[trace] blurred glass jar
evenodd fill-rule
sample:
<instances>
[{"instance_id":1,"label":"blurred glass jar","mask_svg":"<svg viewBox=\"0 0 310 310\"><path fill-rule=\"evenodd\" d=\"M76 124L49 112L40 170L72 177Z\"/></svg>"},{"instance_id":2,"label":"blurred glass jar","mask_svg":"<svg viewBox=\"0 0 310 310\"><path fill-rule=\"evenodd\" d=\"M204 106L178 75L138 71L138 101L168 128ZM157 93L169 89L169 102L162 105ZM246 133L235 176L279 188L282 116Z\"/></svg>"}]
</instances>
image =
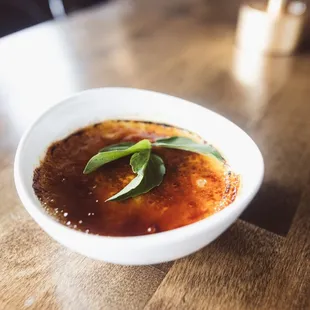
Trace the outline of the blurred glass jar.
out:
<instances>
[{"instance_id":1,"label":"blurred glass jar","mask_svg":"<svg viewBox=\"0 0 310 310\"><path fill-rule=\"evenodd\" d=\"M267 4L256 2L245 4L240 7L236 38L236 43L239 48L249 50L253 52L276 55L288 55L293 53L299 44L306 17L306 6L304 2L298 1L293 1L289 2L281 0L270 0Z\"/></svg>"}]
</instances>

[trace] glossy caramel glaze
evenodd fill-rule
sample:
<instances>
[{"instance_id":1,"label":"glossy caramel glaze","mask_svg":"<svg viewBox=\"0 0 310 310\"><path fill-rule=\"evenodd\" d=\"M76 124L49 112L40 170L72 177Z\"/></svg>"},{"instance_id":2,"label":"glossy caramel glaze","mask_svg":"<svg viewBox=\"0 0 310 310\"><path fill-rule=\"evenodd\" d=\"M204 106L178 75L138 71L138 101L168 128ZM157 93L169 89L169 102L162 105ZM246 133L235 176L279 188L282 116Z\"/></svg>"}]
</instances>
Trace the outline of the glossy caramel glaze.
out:
<instances>
[{"instance_id":1,"label":"glossy caramel glaze","mask_svg":"<svg viewBox=\"0 0 310 310\"><path fill-rule=\"evenodd\" d=\"M152 141L157 138L175 136L186 136L203 143L198 136L184 130L169 126L145 122L125 121L107 121L102 123L93 125L80 130L72 134L65 139L54 143L48 149L46 155L38 168L34 171L33 184L34 191L48 213L66 226L89 233L111 236L129 236L142 235L169 230L195 222L221 210L235 199L239 184L239 177L230 171L228 165L220 162L211 156L205 156L185 151L161 148L155 148L152 150L163 158L166 168L166 174L161 185L143 195L118 202L105 202L105 200L121 190L135 176L131 170L128 157L109 163L90 174L84 175L83 170L88 160L102 148L108 145L126 141L136 142L146 138Z\"/></svg>"}]
</instances>

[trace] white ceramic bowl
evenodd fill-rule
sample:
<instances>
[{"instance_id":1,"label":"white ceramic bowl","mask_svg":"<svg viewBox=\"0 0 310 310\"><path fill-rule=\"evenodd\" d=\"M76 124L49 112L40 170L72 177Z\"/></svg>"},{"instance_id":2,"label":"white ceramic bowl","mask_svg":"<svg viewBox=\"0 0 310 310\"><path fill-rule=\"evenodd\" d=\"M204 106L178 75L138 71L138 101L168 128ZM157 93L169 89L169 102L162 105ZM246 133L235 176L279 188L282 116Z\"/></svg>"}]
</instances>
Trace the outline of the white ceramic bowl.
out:
<instances>
[{"instance_id":1,"label":"white ceramic bowl","mask_svg":"<svg viewBox=\"0 0 310 310\"><path fill-rule=\"evenodd\" d=\"M263 158L258 148L248 135L238 127L223 117L200 106L178 98L154 92L134 89L120 88L103 88L85 91L64 100L50 109L37 119L24 135L19 144L16 155L14 169L15 181L18 193L23 204L35 221L53 238L62 244L75 251L93 258L119 264L139 265L159 263L177 259L192 253L207 245L225 231L241 214L257 192L261 184L264 170ZM103 121L109 119L128 119L150 121L169 124L187 129L198 134L220 150L234 171L241 175L241 187L235 201L223 210L205 219L187 226L169 231L151 235L132 237L107 237L88 234L71 229L57 222L43 210L32 188L33 171L38 165L49 145L56 140L64 138L75 130L93 123Z\"/></svg>"}]
</instances>

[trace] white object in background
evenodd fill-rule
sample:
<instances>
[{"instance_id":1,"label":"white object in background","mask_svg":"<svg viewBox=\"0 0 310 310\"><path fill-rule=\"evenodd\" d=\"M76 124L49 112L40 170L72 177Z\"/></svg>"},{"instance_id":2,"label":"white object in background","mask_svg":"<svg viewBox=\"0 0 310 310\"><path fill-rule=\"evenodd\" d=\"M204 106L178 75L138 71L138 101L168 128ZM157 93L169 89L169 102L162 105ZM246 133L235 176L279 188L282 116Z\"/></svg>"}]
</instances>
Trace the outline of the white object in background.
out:
<instances>
[{"instance_id":1,"label":"white object in background","mask_svg":"<svg viewBox=\"0 0 310 310\"><path fill-rule=\"evenodd\" d=\"M270 16L271 15L275 17L278 16L283 13L286 4L286 0L269 0L267 4L267 12Z\"/></svg>"},{"instance_id":2,"label":"white object in background","mask_svg":"<svg viewBox=\"0 0 310 310\"><path fill-rule=\"evenodd\" d=\"M203 107L178 98L154 92L122 88L102 88L82 92L61 102L53 107L36 120L20 141L15 158L14 171L15 182L19 196L26 209L38 224L54 239L71 249L92 258L120 264L139 265L160 263L177 259L195 252L210 243L227 229L240 215L256 194L262 182L264 170L263 159L259 150L250 137L238 127L223 117ZM240 174L241 180L241 186L235 201L223 210L207 218L192 224L176 229L151 235L132 237L110 237L87 234L62 225L44 211L32 188L33 172L44 155L49 145L56 140L64 138L79 128L109 119L127 119L150 121L168 124L186 129L196 133L219 149L225 157L235 172Z\"/></svg>"},{"instance_id":3,"label":"white object in background","mask_svg":"<svg viewBox=\"0 0 310 310\"><path fill-rule=\"evenodd\" d=\"M48 0L49 7L54 19L61 17L66 15L66 14L63 2L62 0Z\"/></svg>"}]
</instances>

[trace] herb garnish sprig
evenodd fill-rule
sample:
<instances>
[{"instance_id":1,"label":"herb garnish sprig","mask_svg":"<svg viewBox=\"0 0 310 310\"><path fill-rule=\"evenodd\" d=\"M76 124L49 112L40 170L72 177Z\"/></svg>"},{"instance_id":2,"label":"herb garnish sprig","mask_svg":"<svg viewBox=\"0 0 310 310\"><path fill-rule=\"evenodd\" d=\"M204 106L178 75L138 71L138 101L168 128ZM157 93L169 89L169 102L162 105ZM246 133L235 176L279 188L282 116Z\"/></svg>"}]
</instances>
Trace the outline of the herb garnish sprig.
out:
<instances>
[{"instance_id":1,"label":"herb garnish sprig","mask_svg":"<svg viewBox=\"0 0 310 310\"><path fill-rule=\"evenodd\" d=\"M126 156L131 155L130 162L133 171L137 176L120 191L105 201L118 201L137 196L148 192L161 184L166 171L164 163L161 157L152 153L152 146L169 148L183 150L209 156L215 156L219 161L224 161L224 159L218 151L210 144L201 144L196 142L189 138L183 137L171 137L169 138L159 139L152 143L147 138L136 143L128 142L121 143L108 146L102 149L88 161L84 169L83 173L88 174L96 170L100 167L108 163Z\"/></svg>"}]
</instances>

